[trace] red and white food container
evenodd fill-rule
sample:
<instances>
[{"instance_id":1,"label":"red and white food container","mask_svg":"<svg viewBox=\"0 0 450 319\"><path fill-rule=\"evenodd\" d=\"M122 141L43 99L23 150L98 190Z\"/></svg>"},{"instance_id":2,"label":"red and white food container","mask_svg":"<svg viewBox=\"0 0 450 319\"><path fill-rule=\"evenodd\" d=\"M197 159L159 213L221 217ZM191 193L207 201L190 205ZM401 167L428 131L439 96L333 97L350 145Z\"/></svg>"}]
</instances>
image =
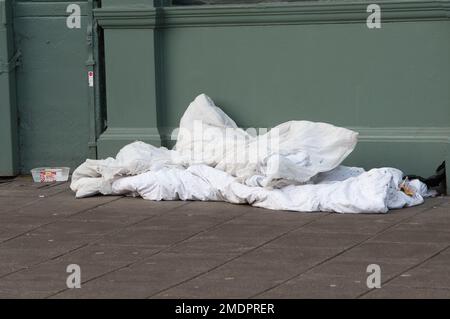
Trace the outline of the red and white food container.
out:
<instances>
[{"instance_id":1,"label":"red and white food container","mask_svg":"<svg viewBox=\"0 0 450 319\"><path fill-rule=\"evenodd\" d=\"M70 168L68 167L38 167L40 168L35 168L31 170L32 175L34 182L60 182L67 181L69 176Z\"/></svg>"}]
</instances>

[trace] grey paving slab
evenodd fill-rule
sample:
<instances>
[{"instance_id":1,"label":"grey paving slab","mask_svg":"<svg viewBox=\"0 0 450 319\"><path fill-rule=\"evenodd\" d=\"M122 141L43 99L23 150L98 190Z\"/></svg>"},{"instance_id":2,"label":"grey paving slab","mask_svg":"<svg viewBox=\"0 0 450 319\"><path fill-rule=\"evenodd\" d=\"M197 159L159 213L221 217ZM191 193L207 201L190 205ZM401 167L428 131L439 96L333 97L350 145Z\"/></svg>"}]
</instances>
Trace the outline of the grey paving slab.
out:
<instances>
[{"instance_id":1,"label":"grey paving slab","mask_svg":"<svg viewBox=\"0 0 450 319\"><path fill-rule=\"evenodd\" d=\"M192 229L197 232L200 229L205 229L205 231L173 247L166 253L150 258L150 261L169 254L176 256L182 261L186 253L201 256L207 260L212 256L221 260L216 267L238 256L244 249L238 244L235 251L225 250L211 244L209 237L219 238L225 234L228 238L229 229L234 229L230 238L236 239L237 238L246 243L245 248L248 244L248 233L253 234L253 238L257 240L250 249L302 225L313 219L320 218L324 214L319 214L314 217L301 218L298 214L297 216L289 215L288 220L277 224L272 223L267 218L259 220L242 211L245 206L232 206L233 210L238 210L230 215L230 210L225 214L219 214L213 218L203 213L199 214L196 208L193 213L187 213L192 207L189 205L180 210L175 210L173 213L162 216L149 222L144 222L136 226L149 232L160 229L164 225L164 230L177 229L179 234L183 229ZM214 251L210 251L190 249L191 240L198 244L195 240L200 240L200 242L206 237L206 244L210 247L214 247ZM147 291L149 296L167 288L165 285L153 283L152 287L159 289L152 291ZM192 274L194 277L210 270L210 267L204 270L198 268ZM130 270L135 274L135 268L143 267L140 265L130 266ZM211 202L207 205L201 205L212 212L211 208ZM172 281L171 285L177 285L180 281ZM114 275L112 274L98 280L103 280ZM260 231L260 235L255 236L255 230ZM187 222L191 222L193 226L186 226ZM189 277L181 279L181 281L189 279ZM193 206L201 206L198 203ZM148 260L143 264L145 265L149 262ZM249 211L255 211L253 208Z\"/></svg>"},{"instance_id":2,"label":"grey paving slab","mask_svg":"<svg viewBox=\"0 0 450 319\"><path fill-rule=\"evenodd\" d=\"M138 247L133 245L127 246L120 246L109 244L91 244L93 245L86 246L70 254L68 254L58 258L58 262L61 262L65 264L79 264L80 266L85 264L115 266L112 268L119 268L116 266L121 266L131 264L137 261L154 254L164 248L166 246L160 246L156 245L143 247ZM91 278L88 275L86 279Z\"/></svg>"},{"instance_id":3,"label":"grey paving slab","mask_svg":"<svg viewBox=\"0 0 450 319\"><path fill-rule=\"evenodd\" d=\"M0 267L0 278L1 278L15 271L28 268L52 259L82 247L85 243L75 240L68 239L64 241L60 240L54 240L52 236L39 237L31 237L9 247L4 247L0 248L0 258L2 261Z\"/></svg>"},{"instance_id":4,"label":"grey paving slab","mask_svg":"<svg viewBox=\"0 0 450 319\"><path fill-rule=\"evenodd\" d=\"M390 226L393 222L367 220L363 218L365 216L354 218L350 215L343 215L331 214L325 218L321 219L310 224L304 229L310 232L327 233L354 233L370 235L379 232L384 229Z\"/></svg>"},{"instance_id":5,"label":"grey paving slab","mask_svg":"<svg viewBox=\"0 0 450 319\"><path fill-rule=\"evenodd\" d=\"M367 275L368 277L367 267L371 264L376 264L380 266L381 270L381 279L382 284L414 266L417 263L410 260L400 259L392 259L372 258L367 256L349 257L344 253L340 253L333 258L327 259L322 263L318 263L314 266L302 272L290 279L268 290L256 295L258 297L288 298L290 288L297 285L302 285L306 282L315 281L322 276L329 279L333 278L343 283L351 284L352 289L357 287L352 283L359 284L355 292L359 293L351 297L353 298L369 290L366 286ZM334 294L335 297L343 298L349 296L338 294ZM333 289L327 292L335 292Z\"/></svg>"},{"instance_id":6,"label":"grey paving slab","mask_svg":"<svg viewBox=\"0 0 450 319\"><path fill-rule=\"evenodd\" d=\"M310 232L306 227L302 227L297 230L289 233L225 265L189 282L154 296L164 298L169 297L178 298L191 292L196 297L205 298L209 296L233 298L246 298L254 296L291 278L341 253L347 248L366 240L369 236L362 234L332 233L322 233ZM217 287L221 288L217 292Z\"/></svg>"},{"instance_id":7,"label":"grey paving slab","mask_svg":"<svg viewBox=\"0 0 450 319\"><path fill-rule=\"evenodd\" d=\"M81 200L74 197L72 192L66 189L66 190L49 197L38 198L37 200L27 205L12 210L0 211L0 215L30 216L44 218L52 216L63 216L63 217L77 213L100 206L112 201L119 199L121 197L113 196L100 196L83 199Z\"/></svg>"},{"instance_id":8,"label":"grey paving slab","mask_svg":"<svg viewBox=\"0 0 450 319\"><path fill-rule=\"evenodd\" d=\"M250 250L258 246L305 225L316 219L323 217L325 214L319 214L315 217L310 214L303 214L296 217L295 221L270 222L268 219L259 221L254 217L249 217L245 214L222 224L185 241L169 250L176 252L190 251L207 253L214 252L232 253L239 254Z\"/></svg>"},{"instance_id":9,"label":"grey paving slab","mask_svg":"<svg viewBox=\"0 0 450 319\"><path fill-rule=\"evenodd\" d=\"M309 274L298 278L258 296L258 298L324 298L354 298L365 291L367 288L365 281L361 281L360 276L355 273L355 277L348 277L331 274Z\"/></svg>"},{"instance_id":10,"label":"grey paving slab","mask_svg":"<svg viewBox=\"0 0 450 319\"><path fill-rule=\"evenodd\" d=\"M423 205L382 214L347 215L324 213L304 213L272 211L242 205L208 202L153 202L135 198L111 196L100 196L76 200L67 183L47 184L32 183L30 178L19 178L0 185L0 298L232 298L260 297L265 298L419 298L448 298L450 289L450 201L448 197L429 199ZM66 266L73 263L82 267L82 289L68 289L65 284L67 276ZM366 287L367 265L373 263L379 264L382 272L382 288L370 290Z\"/></svg>"},{"instance_id":11,"label":"grey paving slab","mask_svg":"<svg viewBox=\"0 0 450 319\"><path fill-rule=\"evenodd\" d=\"M284 229L284 233L270 240L266 244L252 248L242 249L236 257L220 266L187 282L162 292L152 297L160 298L171 297L175 298L185 295L190 292L196 297L207 297L248 298L277 284L282 282L299 273L339 253L346 247L357 243L367 238L363 235L353 234L320 234L303 232L303 226L308 225L308 222L294 224L296 228ZM316 219L326 216L318 214ZM239 224L238 219L232 222ZM325 243L328 236L328 245ZM310 223L315 219L309 219ZM242 224L247 225L248 221Z\"/></svg>"},{"instance_id":12,"label":"grey paving slab","mask_svg":"<svg viewBox=\"0 0 450 319\"><path fill-rule=\"evenodd\" d=\"M450 244L450 230L444 231L429 228L425 228L412 224L401 224L403 225L396 226L381 234L373 238L372 242L384 242L407 243L427 243Z\"/></svg>"},{"instance_id":13,"label":"grey paving slab","mask_svg":"<svg viewBox=\"0 0 450 319\"><path fill-rule=\"evenodd\" d=\"M440 206L431 208L425 212L417 215L399 225L400 229L405 229L431 231L450 231L450 220L449 216L450 212L450 206Z\"/></svg>"},{"instance_id":14,"label":"grey paving slab","mask_svg":"<svg viewBox=\"0 0 450 319\"><path fill-rule=\"evenodd\" d=\"M352 278L353 280L365 283L368 275L367 268L371 263L370 261L363 259L348 259L338 255L337 257L313 268L309 273L312 274L320 274L333 275L337 277L343 277ZM380 261L377 263L380 267L381 271L381 283L385 282L402 273L409 269L415 263L410 263L393 260L391 261Z\"/></svg>"},{"instance_id":15,"label":"grey paving slab","mask_svg":"<svg viewBox=\"0 0 450 319\"><path fill-rule=\"evenodd\" d=\"M138 298L145 298L156 293L161 290L178 282L188 279L221 263L228 257L223 254L209 255L190 253L181 254L169 253L162 253L145 260L145 262L110 273L95 280L90 281L84 284L81 289L73 290L75 289L67 290L52 297L55 298L72 298L76 297L91 298L119 298L124 296Z\"/></svg>"},{"instance_id":16,"label":"grey paving slab","mask_svg":"<svg viewBox=\"0 0 450 319\"><path fill-rule=\"evenodd\" d=\"M389 283L390 285L401 286L416 288L435 288L450 289L450 255L446 254L439 254L427 260L423 263L403 273L395 278Z\"/></svg>"},{"instance_id":17,"label":"grey paving slab","mask_svg":"<svg viewBox=\"0 0 450 319\"><path fill-rule=\"evenodd\" d=\"M38 250L34 248L10 248L6 249L0 249L0 279L5 276L19 270L24 269L32 265L40 262L44 262L48 260L54 256L59 255L52 251L46 250Z\"/></svg>"},{"instance_id":18,"label":"grey paving slab","mask_svg":"<svg viewBox=\"0 0 450 319\"><path fill-rule=\"evenodd\" d=\"M59 193L67 191L67 184L63 183L49 184L41 185L37 183L33 183L30 179L23 180L19 178L19 181L13 181L9 183L0 183L0 213L15 210L22 207L25 207L36 202L42 201L44 198L48 198L58 194Z\"/></svg>"},{"instance_id":19,"label":"grey paving slab","mask_svg":"<svg viewBox=\"0 0 450 319\"><path fill-rule=\"evenodd\" d=\"M384 214L360 214L356 216L353 214L329 214L326 218L320 219L308 225L305 229L314 232L358 233L363 234L373 235L378 233L401 222L406 221L445 202L445 199L439 198L435 198L427 201L424 204L406 209L398 210L392 210L391 212Z\"/></svg>"},{"instance_id":20,"label":"grey paving slab","mask_svg":"<svg viewBox=\"0 0 450 319\"><path fill-rule=\"evenodd\" d=\"M160 214L163 214L173 209L187 204L186 202L176 201L153 202L144 200L140 198L123 197L120 200L116 200L72 216L70 216L70 220L101 221L106 221L104 220L113 221L125 225L135 223Z\"/></svg>"},{"instance_id":21,"label":"grey paving slab","mask_svg":"<svg viewBox=\"0 0 450 319\"><path fill-rule=\"evenodd\" d=\"M375 289L370 293L361 298L368 299L450 299L450 289L426 288L415 288L399 286L389 285L379 289Z\"/></svg>"},{"instance_id":22,"label":"grey paving slab","mask_svg":"<svg viewBox=\"0 0 450 319\"><path fill-rule=\"evenodd\" d=\"M15 179L10 182L4 183L0 183L0 198L8 196L11 197L16 197L25 198L29 196L42 195L50 195L55 194L63 190L67 189L67 183L62 182L52 183L33 183L31 176L29 177L19 177Z\"/></svg>"},{"instance_id":23,"label":"grey paving slab","mask_svg":"<svg viewBox=\"0 0 450 319\"><path fill-rule=\"evenodd\" d=\"M168 211L155 217L141 222L112 235L105 236L102 242L107 243L113 243L119 245L165 245L169 246L203 232L209 228L216 227L245 213L245 209L231 205L230 210L224 213L216 213L211 207L211 203L202 203L200 204L191 202Z\"/></svg>"},{"instance_id":24,"label":"grey paving slab","mask_svg":"<svg viewBox=\"0 0 450 319\"><path fill-rule=\"evenodd\" d=\"M2 277L0 281L0 298L4 297L11 298L43 298L54 295L68 289L65 282L69 274L66 271L68 265L75 264L79 265L81 269L81 281L88 281L106 274L117 269L125 268L126 266L144 258L160 250L162 248L157 246L144 248L131 246L117 246L92 244L88 246L83 247L71 253L56 259L44 262L33 267L14 272L7 276ZM19 282L21 285L14 285Z\"/></svg>"},{"instance_id":25,"label":"grey paving slab","mask_svg":"<svg viewBox=\"0 0 450 319\"><path fill-rule=\"evenodd\" d=\"M269 244L268 246L272 246L281 249L288 248L295 249L300 247L321 248L337 248L344 249L367 240L370 235L355 233L348 233L340 232L342 233L324 232L315 232L308 228L308 224L306 226L299 229L284 236Z\"/></svg>"},{"instance_id":26,"label":"grey paving slab","mask_svg":"<svg viewBox=\"0 0 450 319\"><path fill-rule=\"evenodd\" d=\"M67 265L51 263L45 263L47 264L37 266L32 269L28 269L24 271L14 273L6 278L2 278L0 282L0 298L43 298L55 291L58 291L66 288L66 279L68 275L66 271Z\"/></svg>"},{"instance_id":27,"label":"grey paving slab","mask_svg":"<svg viewBox=\"0 0 450 319\"><path fill-rule=\"evenodd\" d=\"M366 242L342 254L342 258L367 260L372 263L396 261L402 263L418 263L423 261L432 256L445 247L445 245L432 243L408 243L386 242Z\"/></svg>"},{"instance_id":28,"label":"grey paving slab","mask_svg":"<svg viewBox=\"0 0 450 319\"><path fill-rule=\"evenodd\" d=\"M10 239L18 236L49 222L53 218L45 219L37 217L25 216L13 216L13 213L8 215L0 215L0 243Z\"/></svg>"},{"instance_id":29,"label":"grey paving slab","mask_svg":"<svg viewBox=\"0 0 450 319\"><path fill-rule=\"evenodd\" d=\"M152 296L154 298L182 298L183 296L190 295L195 298L249 298L256 294L282 282L292 276L337 253L337 249L325 248L318 248L300 247L295 250L283 250L264 247L263 248L255 250L189 281L181 284Z\"/></svg>"}]
</instances>

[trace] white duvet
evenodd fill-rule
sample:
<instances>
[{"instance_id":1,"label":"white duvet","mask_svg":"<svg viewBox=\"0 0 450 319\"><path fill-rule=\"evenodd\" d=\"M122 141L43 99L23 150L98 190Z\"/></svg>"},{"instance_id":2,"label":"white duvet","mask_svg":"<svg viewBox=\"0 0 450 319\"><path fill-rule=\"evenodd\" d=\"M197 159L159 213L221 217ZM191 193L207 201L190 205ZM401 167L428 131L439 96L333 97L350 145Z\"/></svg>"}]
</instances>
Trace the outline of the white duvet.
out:
<instances>
[{"instance_id":1,"label":"white duvet","mask_svg":"<svg viewBox=\"0 0 450 319\"><path fill-rule=\"evenodd\" d=\"M116 157L102 160L87 160L73 172L71 186L78 198L97 194L128 195L139 196L149 200L183 200L224 201L237 204L244 204L271 209L308 212L323 211L346 213L385 213L390 209L416 205L423 203L423 197L428 195L427 186L415 179L408 184L413 194L407 195L399 188L404 174L396 168L379 168L366 171L360 168L340 166L342 162L356 147L358 133L328 124L305 121L288 121L260 135L240 129L207 95L201 94L190 104L181 120L174 149L158 148L139 141L127 145L120 150Z\"/></svg>"}]
</instances>

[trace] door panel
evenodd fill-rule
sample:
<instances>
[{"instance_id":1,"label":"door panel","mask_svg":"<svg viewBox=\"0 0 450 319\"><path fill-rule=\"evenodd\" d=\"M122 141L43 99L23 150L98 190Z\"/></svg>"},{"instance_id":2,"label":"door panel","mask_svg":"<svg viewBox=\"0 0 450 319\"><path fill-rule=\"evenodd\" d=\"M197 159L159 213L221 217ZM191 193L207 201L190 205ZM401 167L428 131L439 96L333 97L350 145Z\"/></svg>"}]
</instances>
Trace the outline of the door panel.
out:
<instances>
[{"instance_id":1,"label":"door panel","mask_svg":"<svg viewBox=\"0 0 450 319\"><path fill-rule=\"evenodd\" d=\"M17 70L17 104L19 116L20 167L22 173L29 173L29 169L39 166L69 166L73 169L89 155L90 119L90 103L87 72L88 68L87 64L89 49L87 42L87 30L89 19L88 2L49 2L17 1L15 8L15 44L22 54L21 65ZM68 28L66 24L68 14L66 10L70 3L78 4L81 9L81 28Z\"/></svg>"}]
</instances>

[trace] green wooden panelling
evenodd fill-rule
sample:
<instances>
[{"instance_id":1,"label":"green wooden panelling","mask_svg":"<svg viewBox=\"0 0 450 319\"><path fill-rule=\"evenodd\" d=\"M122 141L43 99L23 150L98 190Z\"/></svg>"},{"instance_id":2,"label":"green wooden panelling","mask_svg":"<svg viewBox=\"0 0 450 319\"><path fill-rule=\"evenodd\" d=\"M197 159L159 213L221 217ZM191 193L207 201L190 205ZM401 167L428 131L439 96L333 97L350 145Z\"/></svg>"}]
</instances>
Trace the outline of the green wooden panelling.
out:
<instances>
[{"instance_id":1,"label":"green wooden panelling","mask_svg":"<svg viewBox=\"0 0 450 319\"><path fill-rule=\"evenodd\" d=\"M89 50L87 39L88 18L87 13L87 2L60 1L56 2L43 2L17 1L15 8L15 46L22 51L22 64L17 70L18 109L20 118L20 142L21 172L28 174L30 168L41 166L65 165L74 168L82 162L90 155L89 150L90 120L91 116L88 91L87 64ZM69 29L66 25L66 9L69 2L81 5L81 29Z\"/></svg>"},{"instance_id":2,"label":"green wooden panelling","mask_svg":"<svg viewBox=\"0 0 450 319\"><path fill-rule=\"evenodd\" d=\"M15 52L13 40L13 19L11 7L11 1L0 0L0 145L1 149L0 156L0 176L12 176L18 174L18 154L17 121L15 78L15 69L20 52Z\"/></svg>"}]
</instances>

